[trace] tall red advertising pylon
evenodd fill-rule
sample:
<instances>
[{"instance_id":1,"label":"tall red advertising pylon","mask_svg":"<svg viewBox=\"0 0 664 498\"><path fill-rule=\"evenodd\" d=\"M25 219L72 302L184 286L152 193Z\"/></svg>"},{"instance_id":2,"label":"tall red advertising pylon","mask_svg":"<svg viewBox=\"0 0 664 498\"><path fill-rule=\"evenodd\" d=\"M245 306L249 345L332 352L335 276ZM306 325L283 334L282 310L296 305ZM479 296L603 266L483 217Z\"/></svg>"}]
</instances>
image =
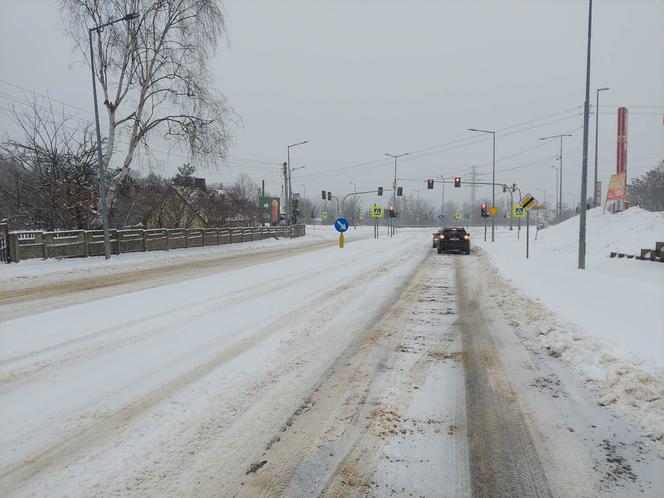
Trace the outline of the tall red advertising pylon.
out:
<instances>
[{"instance_id":1,"label":"tall red advertising pylon","mask_svg":"<svg viewBox=\"0 0 664 498\"><path fill-rule=\"evenodd\" d=\"M627 190L626 185L627 152L628 134L628 110L625 106L618 109L617 145L617 153L616 174L621 175L624 180L625 184L623 188L624 196L618 203L618 210L621 211L624 209L625 198Z\"/></svg>"}]
</instances>

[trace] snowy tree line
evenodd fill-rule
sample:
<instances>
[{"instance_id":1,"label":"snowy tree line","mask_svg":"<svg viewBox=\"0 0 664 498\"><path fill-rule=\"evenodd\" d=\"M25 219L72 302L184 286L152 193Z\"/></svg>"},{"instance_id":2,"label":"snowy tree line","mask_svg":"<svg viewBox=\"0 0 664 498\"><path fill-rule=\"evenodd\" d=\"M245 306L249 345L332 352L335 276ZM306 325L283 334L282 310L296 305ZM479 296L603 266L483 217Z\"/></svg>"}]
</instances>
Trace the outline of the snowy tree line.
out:
<instances>
[{"instance_id":1,"label":"snowy tree line","mask_svg":"<svg viewBox=\"0 0 664 498\"><path fill-rule=\"evenodd\" d=\"M29 110L14 111L12 117L19 130L15 137L4 137L0 142L0 220L7 220L12 228L53 230L58 229L85 229L98 228L99 183L96 147L91 125L82 123L58 108L49 99L34 100ZM132 226L175 228L189 228L200 225L215 227L231 224L253 224L258 218L258 198L261 189L248 175L242 174L234 181L223 185L219 183L196 187L192 182L197 169L189 163L180 167L177 174L170 179L153 172L143 177L132 170L118 186L115 201L109 213L109 221L112 228ZM107 173L109 179L118 173L112 167Z\"/></svg>"},{"instance_id":2,"label":"snowy tree line","mask_svg":"<svg viewBox=\"0 0 664 498\"><path fill-rule=\"evenodd\" d=\"M652 211L664 211L664 160L661 160L658 165L641 176L637 178L633 178L631 182L628 186L628 196L632 203L639 204L644 209Z\"/></svg>"}]
</instances>

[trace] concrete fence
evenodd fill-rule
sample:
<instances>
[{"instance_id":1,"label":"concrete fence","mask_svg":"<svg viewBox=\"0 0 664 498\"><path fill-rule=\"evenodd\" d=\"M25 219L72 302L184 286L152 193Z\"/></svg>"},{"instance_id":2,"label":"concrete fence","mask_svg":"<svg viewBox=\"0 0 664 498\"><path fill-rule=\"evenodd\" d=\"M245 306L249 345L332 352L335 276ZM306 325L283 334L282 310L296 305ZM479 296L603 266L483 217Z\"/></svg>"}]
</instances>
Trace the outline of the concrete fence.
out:
<instances>
[{"instance_id":1,"label":"concrete fence","mask_svg":"<svg viewBox=\"0 0 664 498\"><path fill-rule=\"evenodd\" d=\"M249 227L186 229L130 229L109 231L111 250L114 254L199 247L241 243L271 238L285 237L292 238L306 235L304 224L284 227ZM78 257L99 256L104 254L103 230L72 230L50 232L14 231L7 233L7 262L18 262L23 259L65 257Z\"/></svg>"}]
</instances>

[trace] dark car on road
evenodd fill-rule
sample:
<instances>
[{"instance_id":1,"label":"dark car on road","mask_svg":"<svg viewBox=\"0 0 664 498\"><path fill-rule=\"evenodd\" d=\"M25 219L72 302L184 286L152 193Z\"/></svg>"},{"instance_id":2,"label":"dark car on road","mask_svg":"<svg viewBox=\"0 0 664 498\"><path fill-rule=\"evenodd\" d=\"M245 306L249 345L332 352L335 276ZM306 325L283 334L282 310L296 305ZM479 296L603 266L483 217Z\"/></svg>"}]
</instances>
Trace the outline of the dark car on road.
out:
<instances>
[{"instance_id":1,"label":"dark car on road","mask_svg":"<svg viewBox=\"0 0 664 498\"><path fill-rule=\"evenodd\" d=\"M466 254L470 254L470 235L464 228L456 227L443 229L436 243L439 255L446 251L460 251Z\"/></svg>"}]
</instances>

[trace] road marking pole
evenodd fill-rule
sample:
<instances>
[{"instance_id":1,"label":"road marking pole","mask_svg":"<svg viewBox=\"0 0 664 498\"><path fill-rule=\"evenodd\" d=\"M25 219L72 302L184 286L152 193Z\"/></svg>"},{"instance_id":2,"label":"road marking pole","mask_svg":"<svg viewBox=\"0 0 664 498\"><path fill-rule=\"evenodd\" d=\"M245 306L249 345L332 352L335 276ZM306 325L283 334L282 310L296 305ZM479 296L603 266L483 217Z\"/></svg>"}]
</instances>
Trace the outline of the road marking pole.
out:
<instances>
[{"instance_id":1,"label":"road marking pole","mask_svg":"<svg viewBox=\"0 0 664 498\"><path fill-rule=\"evenodd\" d=\"M527 211L526 218L527 222L526 233L526 257L528 260L529 256L529 211Z\"/></svg>"},{"instance_id":2,"label":"road marking pole","mask_svg":"<svg viewBox=\"0 0 664 498\"><path fill-rule=\"evenodd\" d=\"M339 236L339 248L344 248L344 235L342 232Z\"/></svg>"}]
</instances>

